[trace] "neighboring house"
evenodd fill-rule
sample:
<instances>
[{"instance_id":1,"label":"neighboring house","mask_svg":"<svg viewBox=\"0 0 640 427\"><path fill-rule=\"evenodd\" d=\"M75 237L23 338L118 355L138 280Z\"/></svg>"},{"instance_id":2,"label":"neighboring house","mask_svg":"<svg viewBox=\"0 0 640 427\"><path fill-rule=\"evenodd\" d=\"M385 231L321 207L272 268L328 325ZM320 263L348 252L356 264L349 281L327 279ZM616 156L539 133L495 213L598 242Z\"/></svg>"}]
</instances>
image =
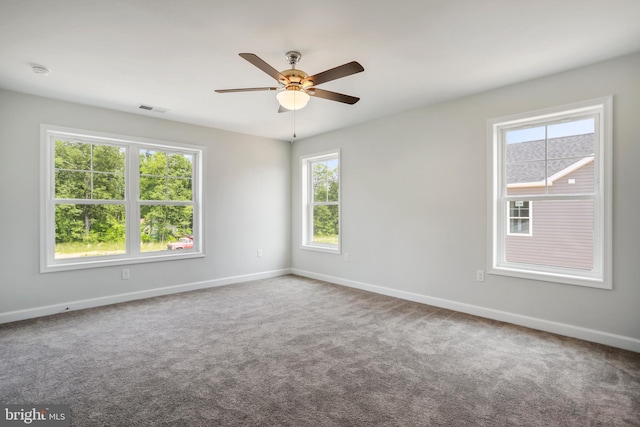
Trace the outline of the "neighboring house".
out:
<instances>
[{"instance_id":1,"label":"neighboring house","mask_svg":"<svg viewBox=\"0 0 640 427\"><path fill-rule=\"evenodd\" d=\"M586 200L572 201L541 200L537 201L511 201L508 210L509 217L505 252L507 261L531 264L574 268L588 270L593 269L593 230L594 226L593 209L584 205L590 205L593 201ZM565 194L592 192L594 184L594 133L548 139L548 157L545 162L544 140L532 141L508 144L506 153L507 167L507 195ZM545 187L545 163L548 177Z\"/></svg>"}]
</instances>

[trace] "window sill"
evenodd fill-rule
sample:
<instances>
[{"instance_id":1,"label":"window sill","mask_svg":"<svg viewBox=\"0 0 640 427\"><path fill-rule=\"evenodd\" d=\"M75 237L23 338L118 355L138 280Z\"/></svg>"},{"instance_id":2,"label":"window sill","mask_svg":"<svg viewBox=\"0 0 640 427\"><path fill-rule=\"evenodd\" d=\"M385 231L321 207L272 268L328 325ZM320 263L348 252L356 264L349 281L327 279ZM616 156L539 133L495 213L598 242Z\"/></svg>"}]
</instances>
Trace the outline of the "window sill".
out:
<instances>
[{"instance_id":1,"label":"window sill","mask_svg":"<svg viewBox=\"0 0 640 427\"><path fill-rule=\"evenodd\" d=\"M575 275L568 273L550 272L530 270L525 268L505 267L495 267L488 269L487 273L495 275L522 278L526 279L564 284L601 289L608 290L612 290L611 281L605 281L600 278Z\"/></svg>"},{"instance_id":2,"label":"window sill","mask_svg":"<svg viewBox=\"0 0 640 427\"><path fill-rule=\"evenodd\" d=\"M116 256L108 257L96 257L90 260L81 258L77 258L72 261L68 260L62 263L54 261L48 264L41 266L40 273L46 273L75 270L96 268L114 266L120 266L153 262L160 262L198 258L206 257L205 252L181 252L169 254L163 253L142 255L134 258L130 257L125 258Z\"/></svg>"},{"instance_id":3,"label":"window sill","mask_svg":"<svg viewBox=\"0 0 640 427\"><path fill-rule=\"evenodd\" d=\"M328 253L337 255L341 255L341 250L339 246L328 245L316 244L306 244L301 246L301 249L306 250L318 252Z\"/></svg>"}]
</instances>

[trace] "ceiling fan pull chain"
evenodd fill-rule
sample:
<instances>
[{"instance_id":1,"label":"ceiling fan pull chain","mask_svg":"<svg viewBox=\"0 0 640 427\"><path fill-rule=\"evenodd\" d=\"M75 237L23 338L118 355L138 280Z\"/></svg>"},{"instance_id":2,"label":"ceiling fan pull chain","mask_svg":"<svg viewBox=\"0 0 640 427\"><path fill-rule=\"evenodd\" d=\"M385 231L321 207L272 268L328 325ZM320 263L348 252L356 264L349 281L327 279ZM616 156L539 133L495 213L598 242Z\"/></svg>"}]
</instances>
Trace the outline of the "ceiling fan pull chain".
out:
<instances>
[{"instance_id":1,"label":"ceiling fan pull chain","mask_svg":"<svg viewBox=\"0 0 640 427\"><path fill-rule=\"evenodd\" d=\"M293 133L292 138L290 142L292 145L296 138L295 124L296 112L296 110L294 110L292 111L293 115Z\"/></svg>"}]
</instances>

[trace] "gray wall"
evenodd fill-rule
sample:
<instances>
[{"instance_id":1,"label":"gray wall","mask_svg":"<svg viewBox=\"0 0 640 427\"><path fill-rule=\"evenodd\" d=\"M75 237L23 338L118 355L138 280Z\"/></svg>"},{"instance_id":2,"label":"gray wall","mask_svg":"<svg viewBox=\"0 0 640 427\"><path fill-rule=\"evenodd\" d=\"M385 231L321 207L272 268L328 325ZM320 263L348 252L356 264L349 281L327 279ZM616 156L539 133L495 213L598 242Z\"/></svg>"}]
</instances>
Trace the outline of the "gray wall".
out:
<instances>
[{"instance_id":1,"label":"gray wall","mask_svg":"<svg viewBox=\"0 0 640 427\"><path fill-rule=\"evenodd\" d=\"M638 222L640 211L640 55L636 54L536 80L417 110L308 139L294 144L292 156L292 266L296 272L332 278L338 283L361 285L391 294L428 297L456 303L460 307L486 313L494 310L542 320L552 326L554 322L570 325L577 331L584 328L631 338L631 347L640 349L640 228ZM614 94L613 199L613 261L614 289L610 291L554 283L488 275L484 283L475 282L477 269L487 270L487 119L600 97ZM330 149L341 148L342 208L342 250L350 255L347 263L343 256L318 253L300 249L300 211L299 156Z\"/></svg>"},{"instance_id":2,"label":"gray wall","mask_svg":"<svg viewBox=\"0 0 640 427\"><path fill-rule=\"evenodd\" d=\"M290 267L290 143L282 142L75 104L0 90L0 314L52 305L142 291L153 289L267 272ZM40 123L120 134L203 145L207 147L205 216L207 256L203 258L129 265L131 280L120 280L121 267L113 267L39 274L39 177ZM263 249L264 258L256 258L257 249Z\"/></svg>"}]
</instances>

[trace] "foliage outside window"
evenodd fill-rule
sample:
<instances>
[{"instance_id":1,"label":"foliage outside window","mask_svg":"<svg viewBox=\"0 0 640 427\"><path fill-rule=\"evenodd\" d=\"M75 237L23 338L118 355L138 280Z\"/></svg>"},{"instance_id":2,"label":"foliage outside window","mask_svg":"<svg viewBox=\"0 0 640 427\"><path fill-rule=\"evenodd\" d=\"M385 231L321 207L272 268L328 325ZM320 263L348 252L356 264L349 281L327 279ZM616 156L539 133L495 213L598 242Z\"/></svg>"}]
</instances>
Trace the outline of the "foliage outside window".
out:
<instances>
[{"instance_id":1,"label":"foliage outside window","mask_svg":"<svg viewBox=\"0 0 640 427\"><path fill-rule=\"evenodd\" d=\"M338 151L331 152L302 158L302 180L304 208L303 219L303 247L322 251L340 253L340 160Z\"/></svg>"},{"instance_id":2,"label":"foliage outside window","mask_svg":"<svg viewBox=\"0 0 640 427\"><path fill-rule=\"evenodd\" d=\"M607 289L611 289L611 97L552 109L502 118L489 121L491 195L490 205L489 269L491 273ZM531 226L535 207L535 228Z\"/></svg>"},{"instance_id":3,"label":"foliage outside window","mask_svg":"<svg viewBox=\"0 0 640 427\"><path fill-rule=\"evenodd\" d=\"M203 256L202 231L200 222L202 159L204 151L199 147L98 134L43 125L43 173L42 196L43 201L41 267L42 272L198 256ZM186 239L190 244L171 245L180 239Z\"/></svg>"}]
</instances>

